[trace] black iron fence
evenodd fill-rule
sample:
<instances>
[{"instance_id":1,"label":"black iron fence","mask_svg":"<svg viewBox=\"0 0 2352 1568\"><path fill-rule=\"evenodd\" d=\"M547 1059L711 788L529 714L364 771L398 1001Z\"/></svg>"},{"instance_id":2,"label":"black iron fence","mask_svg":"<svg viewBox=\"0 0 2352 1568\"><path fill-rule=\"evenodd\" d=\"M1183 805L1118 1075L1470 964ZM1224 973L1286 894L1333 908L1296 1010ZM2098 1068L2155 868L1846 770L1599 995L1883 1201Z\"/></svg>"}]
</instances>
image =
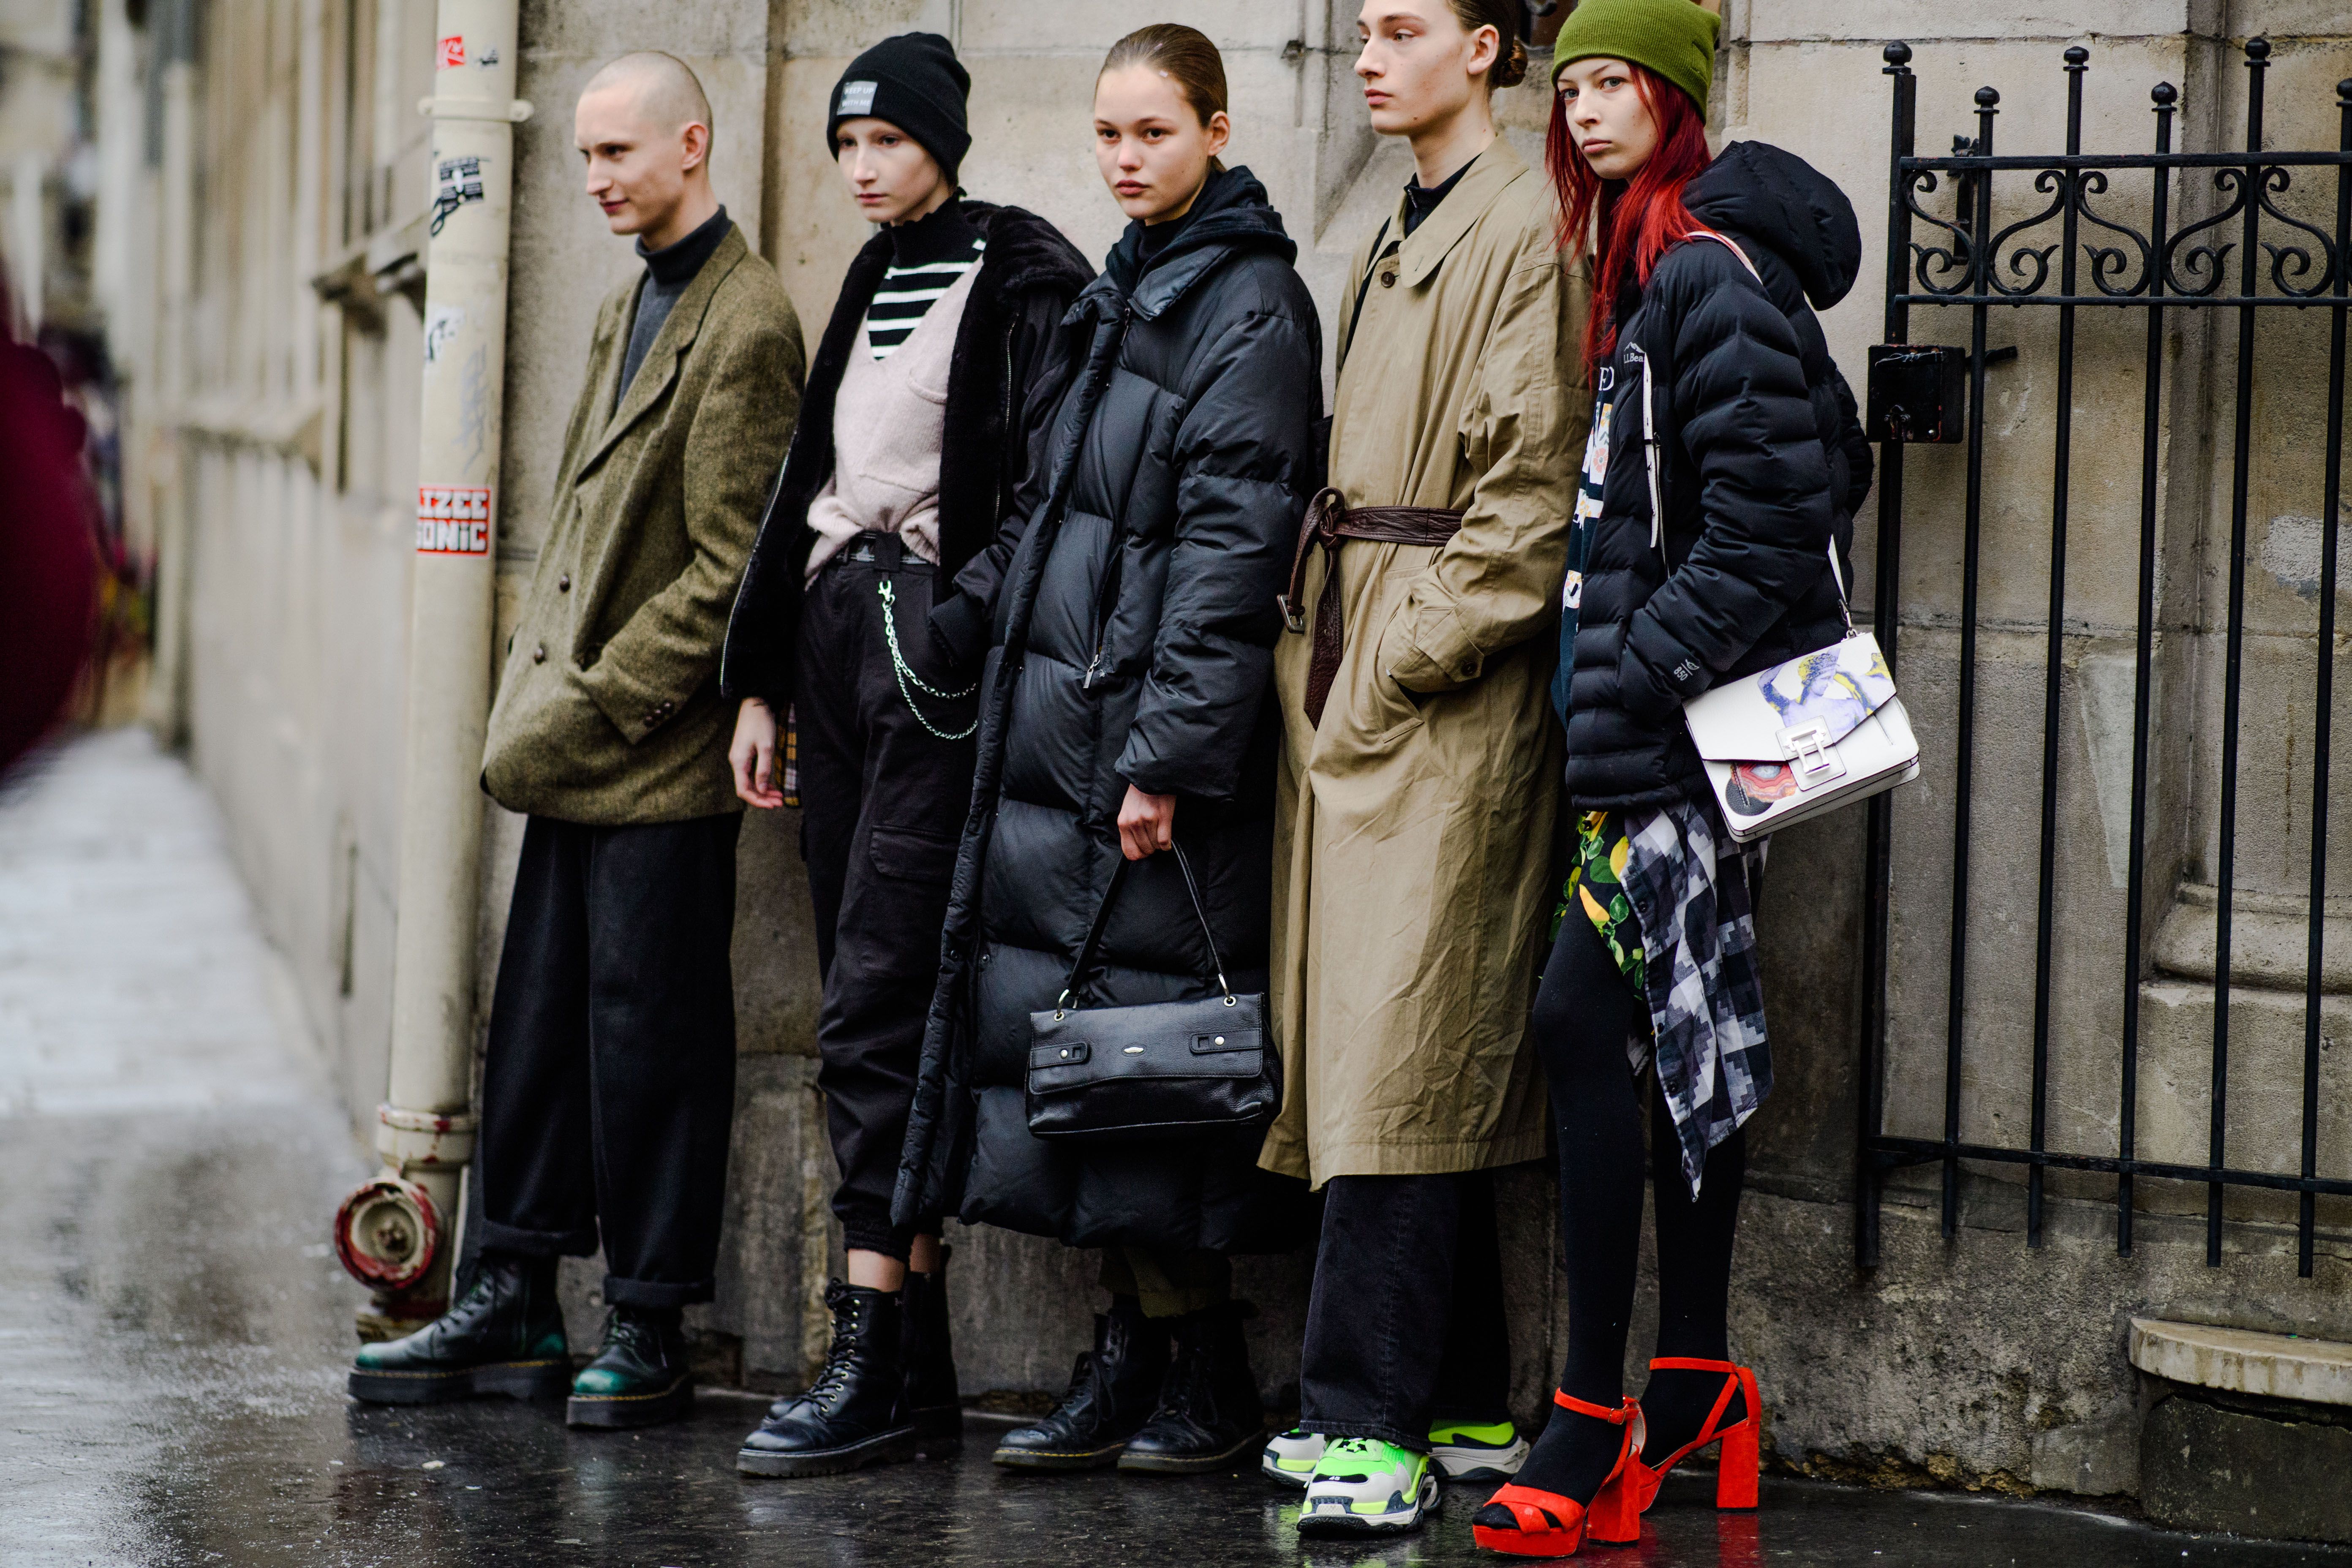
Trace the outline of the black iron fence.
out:
<instances>
[{"instance_id":1,"label":"black iron fence","mask_svg":"<svg viewBox=\"0 0 2352 1568\"><path fill-rule=\"evenodd\" d=\"M2338 525L2342 500L2347 308L2352 308L2352 79L2337 84L2339 149L2273 153L2263 149L2264 82L2270 45L2254 38L2243 47L2247 77L2242 152L2184 153L2174 150L2179 92L2161 83L2152 90L2153 152L2086 154L2082 147L2086 50L2065 50L2066 142L2063 154L2011 155L1996 150L1999 93L1977 91L1974 137L1956 137L1950 156L1918 156L1911 49L1901 42L1885 47L1893 111L1887 216L1885 346L1873 352L1869 422L1880 444L1876 633L1890 661L1897 658L1905 444L1943 440L1966 445L1952 857L1949 990L1946 1000L1942 1137L1892 1137L1885 1132L1894 800L1883 795L1870 804L1864 938L1864 1077L1861 1093L1856 1259L1874 1267L1878 1257L1880 1189L1888 1172L1940 1163L1942 1226L1948 1237L1958 1221L1961 1161L2025 1166L2028 1244L2042 1245L2044 1174L2051 1168L2114 1175L2118 1251L2129 1253L2137 1178L2201 1184L2206 1187L2207 1263L2218 1265L2225 1189L2265 1188L2299 1194L2299 1269L2311 1275L2317 1194L2352 1194L2352 1176L2318 1174L2322 967ZM2232 916L2257 320L2264 310L2324 312L2328 332L2299 1174L2233 1167L2227 1159ZM2155 1162L2138 1156L2140 985L2146 978L2151 665L2155 633L2167 313L2208 310L2236 318L2234 416L2220 771L2209 1139L2204 1164ZM2047 1147L2066 554L2078 311L2136 310L2146 318L2128 890L2122 973L2119 1125L2116 1153L2074 1152ZM1996 309L2031 309L2056 313L2054 411L2029 1136L2025 1148L1962 1140L1963 1059L1968 1014L1972 784L1975 778L1979 558L1985 507L1987 318ZM1914 308L1969 311L1969 348L1908 342ZM2047 199L2026 217L1994 227L1995 184ZM2332 183L2332 226L2299 217L2280 204ZM2176 202L2185 207L2210 182L2215 211L2175 225ZM2146 193L2146 226L2126 221L2124 196ZM1952 216L1938 216L1926 198L1951 181Z\"/></svg>"}]
</instances>

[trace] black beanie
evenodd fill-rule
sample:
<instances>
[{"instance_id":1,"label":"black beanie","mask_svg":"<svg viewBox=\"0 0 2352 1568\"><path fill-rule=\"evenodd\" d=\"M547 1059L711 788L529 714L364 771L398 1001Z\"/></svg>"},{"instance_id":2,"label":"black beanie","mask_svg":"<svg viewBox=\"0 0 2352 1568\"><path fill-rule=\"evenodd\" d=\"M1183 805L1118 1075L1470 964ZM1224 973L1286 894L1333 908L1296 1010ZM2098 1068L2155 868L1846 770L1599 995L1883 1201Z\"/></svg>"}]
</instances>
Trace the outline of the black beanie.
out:
<instances>
[{"instance_id":1,"label":"black beanie","mask_svg":"<svg viewBox=\"0 0 2352 1568\"><path fill-rule=\"evenodd\" d=\"M970 79L948 39L937 34L916 32L890 37L856 58L834 89L826 132L829 150L838 158L837 132L845 120L877 117L898 126L930 153L951 181L971 142L965 112Z\"/></svg>"}]
</instances>

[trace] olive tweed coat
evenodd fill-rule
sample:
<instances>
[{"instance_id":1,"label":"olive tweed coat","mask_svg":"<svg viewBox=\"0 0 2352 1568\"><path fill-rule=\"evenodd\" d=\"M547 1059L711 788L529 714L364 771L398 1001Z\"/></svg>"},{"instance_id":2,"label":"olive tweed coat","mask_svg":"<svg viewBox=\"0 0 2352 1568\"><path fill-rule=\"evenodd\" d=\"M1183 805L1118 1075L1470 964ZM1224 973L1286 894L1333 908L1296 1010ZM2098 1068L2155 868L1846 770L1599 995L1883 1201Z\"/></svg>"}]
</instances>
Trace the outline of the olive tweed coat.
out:
<instances>
[{"instance_id":1,"label":"olive tweed coat","mask_svg":"<svg viewBox=\"0 0 2352 1568\"><path fill-rule=\"evenodd\" d=\"M617 385L639 289L635 278L607 297L597 318L583 387L570 421L543 542L500 679L484 750L483 785L502 806L592 826L664 822L740 810L727 763L734 708L719 697L717 677L726 626L765 500L793 426L805 371L800 325L780 279L732 228L679 297L627 389Z\"/></svg>"}]
</instances>

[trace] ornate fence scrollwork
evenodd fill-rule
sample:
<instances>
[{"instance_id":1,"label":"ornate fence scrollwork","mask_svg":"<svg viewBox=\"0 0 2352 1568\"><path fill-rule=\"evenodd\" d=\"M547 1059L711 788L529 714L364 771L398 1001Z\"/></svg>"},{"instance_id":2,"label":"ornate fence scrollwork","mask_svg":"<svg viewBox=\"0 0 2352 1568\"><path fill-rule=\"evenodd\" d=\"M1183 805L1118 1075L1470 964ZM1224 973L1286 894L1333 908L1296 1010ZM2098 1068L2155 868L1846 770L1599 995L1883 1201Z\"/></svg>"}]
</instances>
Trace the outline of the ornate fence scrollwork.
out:
<instances>
[{"instance_id":1,"label":"ornate fence scrollwork","mask_svg":"<svg viewBox=\"0 0 2352 1568\"><path fill-rule=\"evenodd\" d=\"M2319 1173L2321 1016L2339 528L2343 510L2347 331L2352 325L2352 79L2336 86L2337 149L2273 152L2263 145L2263 92L2271 46L2258 37L2243 46L2248 85L2242 151L2175 152L2179 89L2162 82L2149 93L2156 130L2151 153L2086 153L2081 145L2087 48L2068 47L2066 151L2019 156L1995 153L1999 92L1979 89L1974 135L1955 135L1948 156L1916 155L1916 88L1908 45L1890 43L1884 53L1894 90L1888 181L1885 339L1873 354L1872 437L1880 442L1875 631L1891 663L1902 631L1902 513L1906 442L1966 442L1949 842L1950 913L1941 1137L1893 1136L1884 1131L1895 796L1870 802L1863 955L1864 1013L1855 1197L1857 1262L1876 1262L1880 1184L1897 1167L1940 1164L1944 1233L1957 1229L1961 1163L2025 1168L2027 1244L2041 1246L2044 1173L2053 1168L2113 1175L2118 1250L2131 1251L2136 1180L2203 1185L2208 1264L2221 1263L2224 1194L2247 1187L2297 1194L2299 1271L2313 1274L2316 1200L2352 1197L2352 1173ZM2253 435L2257 321L2274 309L2318 311L2329 340L2312 738L2295 770L2308 769L2310 880L2299 1171L2294 1174L2227 1158L2233 887L2251 476L2259 463ZM2227 310L2237 324L2218 814L2209 1141L2203 1164L2147 1160L2137 1143L2140 989L2147 951L2149 795L2167 365L2167 311ZM2136 308L2145 320L2130 828L2122 951L2119 1038L2088 1044L2118 1051L2117 1121L2111 1151L2053 1150L2048 1130L2053 973L2067 958L2053 947L2066 592L2076 316L2083 308ZM2055 317L2055 390L2041 429L2050 434L2048 581L2030 1135L1996 1143L1962 1139L1961 1098L2000 1092L1996 1068L1968 1069L1969 962L1971 834L1979 566L1985 511L1986 369L2016 350L1988 347L1987 320L1995 308L2052 307ZM1966 321L1967 343L1912 341L1915 307L1946 325ZM2037 197L2030 215L1998 222L1995 196L2028 182ZM2218 210L2175 215L2193 196ZM2116 530L2114 513L2098 513L2089 528Z\"/></svg>"},{"instance_id":2,"label":"ornate fence scrollwork","mask_svg":"<svg viewBox=\"0 0 2352 1568\"><path fill-rule=\"evenodd\" d=\"M1904 304L2042 301L2123 305L2150 297L2149 269L2160 258L2163 296L2171 306L2293 305L2324 300L2352 267L2352 258L2320 221L2292 209L2298 169L2328 174L2347 163L2341 152L2266 152L2260 147L2259 130L2243 153L2181 153L2169 150L2169 132L2179 97L2174 85L2161 82L2149 95L2165 133L2154 154L1990 155L1980 138L1956 136L1948 157L1903 156L1898 162L1901 204L1910 219L1935 231L1931 240L1906 240L1912 265L1905 278ZM2207 179L2222 202L2220 209L2162 235L2094 205L2091 198L2113 196L2119 177L2152 172L2159 181ZM1997 176L2031 175L2031 189L2049 199L2037 210L1984 236L1977 224L1976 186ZM2049 295L2063 241L2038 233L2070 214L2103 233L2078 241L2095 294L2065 301ZM2255 241L2269 258L2263 292L2225 294L2232 258L2247 241L2250 205L2257 222L2293 236ZM2258 76L2268 67L2268 43L2257 37L2247 45L2247 65ZM1999 94L1987 88L1977 96L1980 114L1996 108ZM1927 199L1946 189L1955 195L1948 216ZM2352 80L2338 89L2352 101ZM1990 261L1979 273L1979 250Z\"/></svg>"}]
</instances>

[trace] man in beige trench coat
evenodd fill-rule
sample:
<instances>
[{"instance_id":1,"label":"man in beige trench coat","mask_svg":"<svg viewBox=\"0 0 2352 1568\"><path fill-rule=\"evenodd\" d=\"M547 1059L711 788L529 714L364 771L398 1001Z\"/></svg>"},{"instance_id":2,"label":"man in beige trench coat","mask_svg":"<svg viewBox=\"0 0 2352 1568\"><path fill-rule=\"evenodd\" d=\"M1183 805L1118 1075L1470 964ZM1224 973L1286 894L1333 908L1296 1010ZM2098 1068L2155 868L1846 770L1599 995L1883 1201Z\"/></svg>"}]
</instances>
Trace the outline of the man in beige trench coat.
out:
<instances>
[{"instance_id":1,"label":"man in beige trench coat","mask_svg":"<svg viewBox=\"0 0 2352 1568\"><path fill-rule=\"evenodd\" d=\"M1303 1447L1354 1436L1426 1454L1459 1236L1486 1223L1486 1170L1542 1156L1545 1103L1527 1023L1555 896L1551 859L1563 755L1549 699L1574 480L1591 403L1574 347L1586 307L1582 278L1562 265L1549 183L1491 128L1425 154L1413 129L1418 178L1356 259L1342 309L1328 493L1312 512L1276 668L1286 736L1276 826L1273 989L1287 1092L1260 1163L1329 1189L1302 1373ZM1383 41L1376 26L1358 68L1370 87L1412 90L1404 68L1376 69ZM1302 1527L1334 1489L1318 1471ZM1427 5L1433 34L1453 7Z\"/></svg>"}]
</instances>

